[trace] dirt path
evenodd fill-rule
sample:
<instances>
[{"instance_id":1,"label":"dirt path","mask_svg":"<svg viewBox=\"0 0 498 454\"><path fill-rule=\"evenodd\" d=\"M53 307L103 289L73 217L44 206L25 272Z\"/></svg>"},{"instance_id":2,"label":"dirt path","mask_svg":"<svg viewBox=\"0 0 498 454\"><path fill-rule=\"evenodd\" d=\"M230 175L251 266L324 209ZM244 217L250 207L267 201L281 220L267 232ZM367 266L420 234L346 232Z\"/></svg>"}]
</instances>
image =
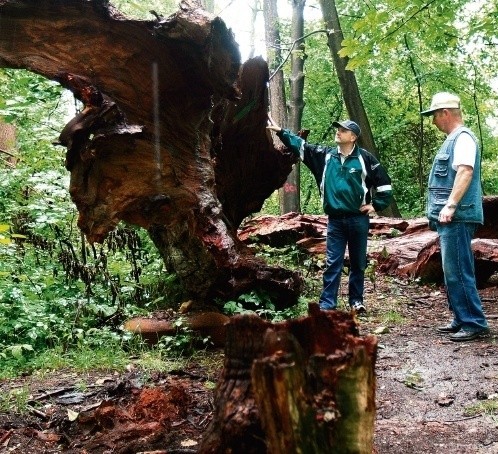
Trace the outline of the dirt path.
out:
<instances>
[{"instance_id":1,"label":"dirt path","mask_svg":"<svg viewBox=\"0 0 498 454\"><path fill-rule=\"evenodd\" d=\"M490 318L491 335L477 341L458 343L449 340L447 336L438 334L434 328L447 322L449 314L445 307L445 296L436 289L399 285L404 297L395 296L396 313L404 318L402 323L391 323L387 333L379 334L379 345L377 367L377 413L375 446L379 454L419 453L442 454L457 454L498 453L498 324L496 318ZM386 317L385 306L393 298L388 296L377 301L367 319L361 325L365 332L374 332L389 324L381 322ZM481 292L486 312L492 316L498 312L497 288L490 288ZM484 405L493 405L495 416L491 416L485 412Z\"/></svg>"},{"instance_id":2,"label":"dirt path","mask_svg":"<svg viewBox=\"0 0 498 454\"><path fill-rule=\"evenodd\" d=\"M498 453L498 300L498 286L481 291L486 311L490 316L491 336L468 343L455 343L436 333L434 327L448 320L444 296L439 290L382 278L376 281L376 289L369 283L366 296L369 314L359 321L363 334L375 333L379 340L377 367L377 414L375 444L376 454L457 454ZM91 373L80 375L67 371L0 382L0 393L5 394L14 389L29 389L38 410L22 415L7 413L0 409L0 453L64 453L79 454L135 453L150 451L174 453L195 453L197 444L212 416L212 387L207 386L213 378L213 371L192 362L187 369L169 373L145 374L133 368L126 374L107 372ZM488 414L481 408L484 404L495 405L494 416ZM222 351L212 354L222 358Z\"/></svg>"}]
</instances>

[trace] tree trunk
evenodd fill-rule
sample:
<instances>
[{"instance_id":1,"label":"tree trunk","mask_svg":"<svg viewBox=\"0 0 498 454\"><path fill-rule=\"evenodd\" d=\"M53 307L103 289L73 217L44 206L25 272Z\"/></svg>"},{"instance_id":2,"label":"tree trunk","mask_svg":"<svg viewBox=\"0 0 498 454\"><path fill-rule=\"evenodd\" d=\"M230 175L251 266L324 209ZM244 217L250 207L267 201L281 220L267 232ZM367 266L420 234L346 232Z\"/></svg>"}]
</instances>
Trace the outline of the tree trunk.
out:
<instances>
[{"instance_id":1,"label":"tree trunk","mask_svg":"<svg viewBox=\"0 0 498 454\"><path fill-rule=\"evenodd\" d=\"M317 304L310 304L310 316L276 324L268 323L254 315L236 316L228 323L225 365L215 393L216 408L213 419L205 433L199 450L200 454L241 452L246 454L259 453L283 454L288 453L357 453L372 454L375 412L375 376L374 371L377 341L374 336L360 337L357 324L351 314L338 311L320 311Z\"/></svg>"},{"instance_id":2,"label":"tree trunk","mask_svg":"<svg viewBox=\"0 0 498 454\"><path fill-rule=\"evenodd\" d=\"M12 168L15 168L17 164L17 157L15 152L16 140L16 133L15 126L11 124L0 122L0 155L2 155L2 159L6 165Z\"/></svg>"},{"instance_id":3,"label":"tree trunk","mask_svg":"<svg viewBox=\"0 0 498 454\"><path fill-rule=\"evenodd\" d=\"M342 58L339 54L344 38L335 4L335 0L320 0L323 18L327 29L331 31L328 36L328 44L337 73L345 104L349 115L351 119L358 123L362 131L359 141L360 146L365 148L379 159L379 153L376 147L368 118L362 100L354 72L346 69L349 58ZM385 216L401 217L399 210L394 199L390 206L381 213Z\"/></svg>"},{"instance_id":4,"label":"tree trunk","mask_svg":"<svg viewBox=\"0 0 498 454\"><path fill-rule=\"evenodd\" d=\"M289 119L288 126L292 131L297 132L300 130L302 117L304 106L303 94L304 90L304 75L305 43L303 38L304 34L304 20L303 13L305 1L295 0L292 3L292 15L291 38L293 45L291 52L291 67L290 86L289 109ZM287 178L285 185L280 191L281 199L281 214L301 211L300 200L300 164L299 162L294 165L293 169Z\"/></svg>"},{"instance_id":5,"label":"tree trunk","mask_svg":"<svg viewBox=\"0 0 498 454\"><path fill-rule=\"evenodd\" d=\"M276 0L264 0L263 5L265 28L265 36L267 55L267 59L270 73L269 89L271 113L276 122L284 127L288 127L287 118L286 97L285 92L284 75L282 67L283 60L282 55L279 18ZM281 142L274 136L275 140L279 143Z\"/></svg>"},{"instance_id":6,"label":"tree trunk","mask_svg":"<svg viewBox=\"0 0 498 454\"><path fill-rule=\"evenodd\" d=\"M270 94L270 104L272 116L278 124L286 128L289 127L287 111L284 77L282 66L283 61L281 45L280 29L280 25L276 0L264 0L265 33L268 64L271 72L269 88ZM280 213L282 214L293 211L296 212L300 210L299 201L299 161L297 161L282 187L278 190ZM273 136L274 144L281 144L274 133Z\"/></svg>"},{"instance_id":7,"label":"tree trunk","mask_svg":"<svg viewBox=\"0 0 498 454\"><path fill-rule=\"evenodd\" d=\"M79 212L78 224L90 242L100 242L122 220L147 229L171 271L177 272L190 296L200 303L218 297L229 298L257 288L270 291L279 307L295 303L302 281L297 274L267 265L252 254L237 238L237 227L246 216L260 209L265 199L284 182L295 160L291 155L276 150L266 129L268 102L267 92L268 68L261 58L249 60L241 67L238 47L223 21L205 12L195 3L182 3L178 12L168 18L151 21L127 20L108 3L100 0L0 0L0 66L24 68L59 82L83 102L84 108L61 132L60 143L67 148L66 167L71 173L70 194Z\"/></svg>"}]
</instances>

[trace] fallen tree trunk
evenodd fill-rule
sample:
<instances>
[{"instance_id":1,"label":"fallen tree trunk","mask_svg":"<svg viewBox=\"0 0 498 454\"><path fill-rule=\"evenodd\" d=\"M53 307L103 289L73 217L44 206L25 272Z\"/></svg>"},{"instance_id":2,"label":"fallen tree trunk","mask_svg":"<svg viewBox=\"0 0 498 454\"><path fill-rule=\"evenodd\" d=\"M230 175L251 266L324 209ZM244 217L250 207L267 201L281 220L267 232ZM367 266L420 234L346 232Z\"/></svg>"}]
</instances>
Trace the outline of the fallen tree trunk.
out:
<instances>
[{"instance_id":1,"label":"fallen tree trunk","mask_svg":"<svg viewBox=\"0 0 498 454\"><path fill-rule=\"evenodd\" d=\"M370 222L369 258L374 259L380 272L418 279L428 282L442 283L443 277L439 243L437 233L430 230L426 217L406 220L394 218L373 217ZM282 216L263 216L248 220L239 232L239 237L247 244L254 242L279 247L294 243L303 251L312 255L325 255L327 218L322 215L304 215L290 213ZM497 196L488 196L483 198L484 224L477 229L475 238L472 243L475 260L476 279L479 286L484 286L489 278L498 271L498 200Z\"/></svg>"},{"instance_id":2,"label":"fallen tree trunk","mask_svg":"<svg viewBox=\"0 0 498 454\"><path fill-rule=\"evenodd\" d=\"M237 237L237 228L245 217L260 209L265 199L284 182L295 159L292 155L275 149L266 131L268 67L261 58L252 59L241 66L238 45L222 20L205 12L195 3L182 3L178 12L171 16L150 21L127 20L105 0L0 0L0 66L26 69L57 81L72 92L83 104L82 111L61 130L59 143L67 148L66 167L71 173L70 194L79 212L78 224L90 242L101 242L121 220L146 228L160 251L169 270L178 274L189 297L198 302L236 296L253 289L264 289L274 296L277 306L284 307L296 301L302 282L297 273L269 266L254 256Z\"/></svg>"},{"instance_id":3,"label":"fallen tree trunk","mask_svg":"<svg viewBox=\"0 0 498 454\"><path fill-rule=\"evenodd\" d=\"M237 452L248 454L273 453L360 453L368 454L372 453L375 412L375 366L377 339L373 336L360 337L357 324L350 313L339 311L320 311L317 304L311 304L309 316L276 324L269 323L254 315L234 316L227 326L227 342L225 350L225 365L215 393L215 411L213 419L205 433L198 453L218 454Z\"/></svg>"}]
</instances>

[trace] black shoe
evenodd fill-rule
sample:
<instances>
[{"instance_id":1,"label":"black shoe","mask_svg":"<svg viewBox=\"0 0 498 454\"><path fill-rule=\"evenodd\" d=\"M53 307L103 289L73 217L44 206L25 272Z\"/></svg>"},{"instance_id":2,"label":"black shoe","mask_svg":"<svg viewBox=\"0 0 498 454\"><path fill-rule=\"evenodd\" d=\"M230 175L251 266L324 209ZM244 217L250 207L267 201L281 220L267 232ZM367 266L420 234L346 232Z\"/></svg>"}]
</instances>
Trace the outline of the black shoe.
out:
<instances>
[{"instance_id":1,"label":"black shoe","mask_svg":"<svg viewBox=\"0 0 498 454\"><path fill-rule=\"evenodd\" d=\"M450 323L449 324L437 327L436 330L437 332L442 333L457 333L461 328L461 326L457 325L452 325L454 324Z\"/></svg>"},{"instance_id":2,"label":"black shoe","mask_svg":"<svg viewBox=\"0 0 498 454\"><path fill-rule=\"evenodd\" d=\"M351 310L356 312L356 314L366 314L366 309L364 304L360 301L353 301L350 306Z\"/></svg>"},{"instance_id":3,"label":"black shoe","mask_svg":"<svg viewBox=\"0 0 498 454\"><path fill-rule=\"evenodd\" d=\"M489 329L487 328L481 330L475 331L465 330L467 329L462 328L456 333L450 335L450 340L457 342L470 341L476 339L485 335L489 333Z\"/></svg>"}]
</instances>

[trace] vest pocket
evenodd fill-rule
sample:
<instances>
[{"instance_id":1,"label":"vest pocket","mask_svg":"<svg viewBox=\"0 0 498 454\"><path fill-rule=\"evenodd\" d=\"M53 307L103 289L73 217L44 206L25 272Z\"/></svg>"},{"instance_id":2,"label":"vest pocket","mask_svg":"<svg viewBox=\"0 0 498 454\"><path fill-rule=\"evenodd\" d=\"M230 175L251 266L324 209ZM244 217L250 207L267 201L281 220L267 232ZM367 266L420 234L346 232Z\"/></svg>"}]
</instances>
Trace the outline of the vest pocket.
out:
<instances>
[{"instance_id":1,"label":"vest pocket","mask_svg":"<svg viewBox=\"0 0 498 454\"><path fill-rule=\"evenodd\" d=\"M437 177L445 177L448 175L449 159L449 153L441 153L436 156L436 159L434 167L434 175Z\"/></svg>"},{"instance_id":2,"label":"vest pocket","mask_svg":"<svg viewBox=\"0 0 498 454\"><path fill-rule=\"evenodd\" d=\"M469 203L471 204L459 204L458 208L460 211L473 210L475 209L476 205L473 203Z\"/></svg>"},{"instance_id":3,"label":"vest pocket","mask_svg":"<svg viewBox=\"0 0 498 454\"><path fill-rule=\"evenodd\" d=\"M434 203L437 204L446 204L449 196L451 192L451 188L437 187L430 187L429 190L429 201Z\"/></svg>"},{"instance_id":4,"label":"vest pocket","mask_svg":"<svg viewBox=\"0 0 498 454\"><path fill-rule=\"evenodd\" d=\"M428 193L428 209L429 213L438 215L441 210L446 203L451 192L451 188L434 187L430 187Z\"/></svg>"}]
</instances>

